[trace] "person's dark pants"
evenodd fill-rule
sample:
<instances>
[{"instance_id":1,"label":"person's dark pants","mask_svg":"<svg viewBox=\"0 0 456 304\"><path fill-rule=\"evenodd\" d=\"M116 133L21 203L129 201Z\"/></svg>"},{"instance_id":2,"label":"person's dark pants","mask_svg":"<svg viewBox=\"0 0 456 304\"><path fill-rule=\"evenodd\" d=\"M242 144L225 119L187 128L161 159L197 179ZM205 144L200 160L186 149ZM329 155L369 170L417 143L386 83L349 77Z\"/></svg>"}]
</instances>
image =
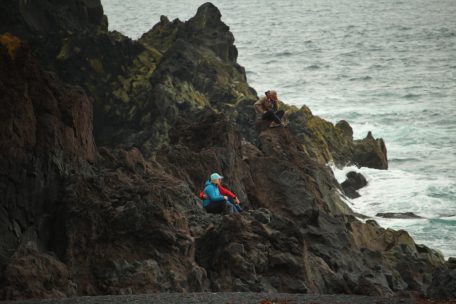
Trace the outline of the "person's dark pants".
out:
<instances>
[{"instance_id":1,"label":"person's dark pants","mask_svg":"<svg viewBox=\"0 0 456 304\"><path fill-rule=\"evenodd\" d=\"M215 201L210 202L206 207L204 207L208 213L223 213L226 209L229 214L232 214L239 213L243 210L239 206L235 204L233 199L231 198L230 197L228 201L225 200Z\"/></svg>"},{"instance_id":2,"label":"person's dark pants","mask_svg":"<svg viewBox=\"0 0 456 304\"><path fill-rule=\"evenodd\" d=\"M283 110L279 110L275 112L271 110L268 111L262 115L262 119L268 121L273 121L279 124L282 122L281 120L284 115L284 111Z\"/></svg>"},{"instance_id":3,"label":"person's dark pants","mask_svg":"<svg viewBox=\"0 0 456 304\"><path fill-rule=\"evenodd\" d=\"M243 211L239 204L237 204L235 203L233 198L229 197L229 199L228 199L231 204L234 205L234 206L237 210L239 214L240 213Z\"/></svg>"}]
</instances>

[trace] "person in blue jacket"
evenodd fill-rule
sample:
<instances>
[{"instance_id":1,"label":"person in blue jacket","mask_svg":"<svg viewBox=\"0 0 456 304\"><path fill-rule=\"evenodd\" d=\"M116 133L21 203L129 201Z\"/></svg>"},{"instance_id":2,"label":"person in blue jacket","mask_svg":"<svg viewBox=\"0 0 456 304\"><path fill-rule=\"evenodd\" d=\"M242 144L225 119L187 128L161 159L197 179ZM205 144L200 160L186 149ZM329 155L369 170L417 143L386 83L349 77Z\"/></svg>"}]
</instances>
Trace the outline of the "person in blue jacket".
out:
<instances>
[{"instance_id":1,"label":"person in blue jacket","mask_svg":"<svg viewBox=\"0 0 456 304\"><path fill-rule=\"evenodd\" d=\"M206 182L204 192L206 198L203 201L203 206L208 213L223 213L224 210L226 210L231 214L237 213L241 212L233 202L229 200L228 196L222 196L220 193L219 186L223 177L217 173L212 173L209 180Z\"/></svg>"}]
</instances>

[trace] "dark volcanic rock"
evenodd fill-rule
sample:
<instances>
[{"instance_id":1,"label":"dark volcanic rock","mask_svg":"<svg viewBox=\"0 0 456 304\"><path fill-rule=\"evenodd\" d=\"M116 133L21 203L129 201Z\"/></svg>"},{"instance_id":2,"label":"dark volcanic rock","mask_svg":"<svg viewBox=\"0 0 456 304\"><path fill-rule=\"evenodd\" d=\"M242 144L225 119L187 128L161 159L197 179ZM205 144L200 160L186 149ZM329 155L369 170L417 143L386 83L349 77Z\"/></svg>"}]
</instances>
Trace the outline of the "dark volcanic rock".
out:
<instances>
[{"instance_id":1,"label":"dark volcanic rock","mask_svg":"<svg viewBox=\"0 0 456 304\"><path fill-rule=\"evenodd\" d=\"M391 212L388 212L384 213L377 213L376 216L386 218L406 219L421 219L422 217L417 215L412 212L405 212L399 213Z\"/></svg>"},{"instance_id":2,"label":"dark volcanic rock","mask_svg":"<svg viewBox=\"0 0 456 304\"><path fill-rule=\"evenodd\" d=\"M360 173L353 171L351 171L346 174L347 179L340 185L343 187L352 187L353 189L358 190L368 185L366 178Z\"/></svg>"},{"instance_id":3,"label":"dark volcanic rock","mask_svg":"<svg viewBox=\"0 0 456 304\"><path fill-rule=\"evenodd\" d=\"M342 120L338 122L336 122L338 123L334 126L338 129L342 131L345 136L345 137L349 138L353 138L353 130L352 128L347 121L343 120Z\"/></svg>"},{"instance_id":4,"label":"dark volcanic rock","mask_svg":"<svg viewBox=\"0 0 456 304\"><path fill-rule=\"evenodd\" d=\"M387 152L385 144L383 139L375 139L370 131L369 131L365 139L355 141L354 152L352 158L352 162L359 167L366 167L378 169L388 169Z\"/></svg>"},{"instance_id":5,"label":"dark volcanic rock","mask_svg":"<svg viewBox=\"0 0 456 304\"><path fill-rule=\"evenodd\" d=\"M355 190L358 190L366 186L367 186L367 181L365 177L360 173L352 171L346 174L347 179L341 184L341 186L345 194L350 198L356 198L360 196L358 192Z\"/></svg>"},{"instance_id":6,"label":"dark volcanic rock","mask_svg":"<svg viewBox=\"0 0 456 304\"><path fill-rule=\"evenodd\" d=\"M303 144L305 152L321 163L327 163L332 161L339 166L344 166L353 164L359 167L368 167L378 169L387 169L388 167L386 147L382 139L374 139L370 131L366 138L361 140L353 140L353 132L351 126L345 121L340 121L335 126L331 123L317 116L314 116L307 106L304 106L299 109L290 107L288 116L291 128L294 133Z\"/></svg>"},{"instance_id":7,"label":"dark volcanic rock","mask_svg":"<svg viewBox=\"0 0 456 304\"><path fill-rule=\"evenodd\" d=\"M361 196L358 191L356 191L353 187L347 186L349 187L344 187L343 190L344 194L348 197L352 199L353 199L357 198Z\"/></svg>"},{"instance_id":8,"label":"dark volcanic rock","mask_svg":"<svg viewBox=\"0 0 456 304\"><path fill-rule=\"evenodd\" d=\"M38 251L35 243L31 242L19 248L11 258L3 274L4 279L3 286L3 297L11 299L22 298L58 298L76 295L76 286L71 280L71 276L66 265L61 262L54 256L44 253Z\"/></svg>"},{"instance_id":9,"label":"dark volcanic rock","mask_svg":"<svg viewBox=\"0 0 456 304\"><path fill-rule=\"evenodd\" d=\"M433 279L431 284L428 290L428 295L430 298L441 299L456 299L456 258L450 258L446 263L446 264L436 269L433 275Z\"/></svg>"},{"instance_id":10,"label":"dark volcanic rock","mask_svg":"<svg viewBox=\"0 0 456 304\"><path fill-rule=\"evenodd\" d=\"M1 216L0 269L5 269L1 276L4 297L52 297L71 294L72 290L67 267L52 256L42 253L48 251L56 251L54 223L59 216L58 209L60 204L63 176L72 171L85 172L91 170L89 163L95 160L96 150L92 133L92 106L89 99L81 88L63 84L52 75L43 71L39 64L33 59L28 48L23 46L21 40L11 35L0 35L0 88L2 92L0 99L2 111L0 115L0 166L2 173L0 180Z\"/></svg>"},{"instance_id":11,"label":"dark volcanic rock","mask_svg":"<svg viewBox=\"0 0 456 304\"><path fill-rule=\"evenodd\" d=\"M107 20L103 13L103 8L99 0L83 0L76 3L74 1L64 0L56 2L51 0L43 0L38 2L34 2L22 0L17 1L9 0L5 0L2 4L0 32L10 32L15 35L26 36L33 39L41 35L49 35L60 34L64 31L68 32L85 31L93 31L107 28Z\"/></svg>"},{"instance_id":12,"label":"dark volcanic rock","mask_svg":"<svg viewBox=\"0 0 456 304\"><path fill-rule=\"evenodd\" d=\"M431 275L444 261L440 254L426 247L417 245L406 232L380 228L374 221L359 222L340 196L340 187L327 163L334 160L339 166L349 163L386 169L386 150L382 141L369 136L361 141L353 141L351 128L345 121L334 125L312 114L306 106L299 109L284 105L291 125L287 128L265 128L255 122L253 106L257 93L247 85L244 69L236 63L237 52L229 28L221 21L218 9L209 2L200 7L195 17L185 22L164 19L137 42L107 30L99 1L79 1L3 1L0 7L10 9L12 13L1 21L1 28L19 35L23 40L7 35L0 36L0 86L2 93L0 168L0 299L159 292L231 291L281 291L305 293L351 293L381 295L424 293L432 281ZM246 212L240 215L211 215L203 210L197 196L209 174L215 171L227 177L225 182L238 196ZM61 81L82 85L84 89ZM45 72L40 64L54 72ZM92 128L99 148L95 146ZM35 50L32 55L26 44Z\"/></svg>"},{"instance_id":13,"label":"dark volcanic rock","mask_svg":"<svg viewBox=\"0 0 456 304\"><path fill-rule=\"evenodd\" d=\"M7 0L3 5L7 6L14 17L8 16L6 24L1 28L18 36L32 46L36 54L48 68L53 70L65 81L83 86L94 100L94 134L98 144L112 147L119 145L140 147L143 152L148 155L168 142L168 134L173 124L181 117L192 118L209 105L235 113L233 105L242 99L256 100L256 92L247 85L244 68L236 63L237 55L234 38L227 25L222 22L219 10L210 3L202 5L195 16L186 22L176 20L171 22L165 17L138 41L133 41L119 33L107 31L106 20L99 0L77 2L61 1L52 4L47 1L29 2ZM35 24L37 29L31 29Z\"/></svg>"},{"instance_id":14,"label":"dark volcanic rock","mask_svg":"<svg viewBox=\"0 0 456 304\"><path fill-rule=\"evenodd\" d=\"M161 16L160 22L156 25L148 32L141 37L140 41L165 53L173 44L178 39L183 39L195 46L200 46L211 50L217 57L226 62L236 63L238 53L234 43L234 35L229 31L229 27L221 21L221 12L211 3L205 3L199 7L195 16L186 22L182 22L177 19L171 23L166 16ZM244 68L238 66L239 70Z\"/></svg>"}]
</instances>

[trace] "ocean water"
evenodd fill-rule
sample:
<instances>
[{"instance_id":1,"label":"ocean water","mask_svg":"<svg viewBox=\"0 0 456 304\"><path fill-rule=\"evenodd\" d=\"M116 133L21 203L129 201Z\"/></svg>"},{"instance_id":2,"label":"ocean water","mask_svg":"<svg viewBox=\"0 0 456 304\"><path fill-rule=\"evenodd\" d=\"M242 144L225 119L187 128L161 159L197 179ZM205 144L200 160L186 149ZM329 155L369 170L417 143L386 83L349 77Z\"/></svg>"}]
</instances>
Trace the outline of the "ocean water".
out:
<instances>
[{"instance_id":1,"label":"ocean water","mask_svg":"<svg viewBox=\"0 0 456 304\"><path fill-rule=\"evenodd\" d=\"M224 22L228 24L234 34L239 52L238 62L246 68L249 83L259 92L276 88L281 99L290 104L310 106L313 113L333 122L344 119L352 125L356 138L363 138L370 129L376 137L383 137L387 145L390 169L386 171L363 168L351 168L335 169L336 177L342 181L349 170L359 171L367 177L370 185L360 191L362 196L349 202L354 210L373 217L383 226L407 230L418 242L442 251L446 257L456 256L456 0L294 0L282 1L260 0L213 0L214 4L221 10ZM135 39L159 21L160 15L186 20L194 15L201 2L189 0L164 1L150 0L102 0L112 30L117 30ZM425 218L414 220L393 220L374 217L379 212L413 212Z\"/></svg>"}]
</instances>

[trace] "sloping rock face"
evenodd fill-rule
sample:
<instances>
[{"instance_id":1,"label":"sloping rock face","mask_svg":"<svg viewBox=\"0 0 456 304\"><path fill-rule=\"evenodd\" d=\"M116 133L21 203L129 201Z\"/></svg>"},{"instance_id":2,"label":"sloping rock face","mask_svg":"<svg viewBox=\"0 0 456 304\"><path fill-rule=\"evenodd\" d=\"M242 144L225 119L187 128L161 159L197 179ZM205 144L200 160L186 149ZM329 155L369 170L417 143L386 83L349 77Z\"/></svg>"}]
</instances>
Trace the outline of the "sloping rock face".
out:
<instances>
[{"instance_id":1,"label":"sloping rock face","mask_svg":"<svg viewBox=\"0 0 456 304\"><path fill-rule=\"evenodd\" d=\"M29 51L18 38L10 35L0 35L0 86L2 93L0 97L1 109L0 157L1 179L0 232L1 236L0 249L0 266L5 275L11 274L17 277L17 290L28 296L55 296L63 293L68 288L58 279L50 281L51 288L58 291L37 291L40 281L36 285L30 281L47 275L40 270L48 271L48 277L60 276L69 277L62 264L51 257L38 254L38 248L43 252L54 250L52 243L54 236L53 222L58 215L56 210L60 204L63 175L70 171L81 172L91 170L89 163L95 160L96 149L92 133L92 105L84 91L80 88L62 84L50 74L43 71L40 66L31 56ZM18 252L33 254L35 258L28 260ZM37 265L40 269L30 270L27 261Z\"/></svg>"},{"instance_id":2,"label":"sloping rock face","mask_svg":"<svg viewBox=\"0 0 456 304\"><path fill-rule=\"evenodd\" d=\"M170 21L164 18L138 41L132 41L116 33L107 32L99 1L86 1L33 2L36 8L22 11L31 1L5 1L0 4L17 13L5 19L0 28L16 34L0 36L2 108L0 165L2 169L0 188L0 299L179 291L267 291L325 293L350 293L374 295L424 294L431 283L434 270L443 264L442 256L429 248L416 244L406 232L380 228L374 221L360 222L340 196L341 189L327 163L369 165L386 168L386 150L382 141L369 138L354 142L348 123L331 124L315 116L305 107L298 109L289 106L290 128L271 129L255 123L253 104L257 93L247 85L244 69L237 64L233 35L222 21L220 12L210 3L203 4L188 22ZM215 170L227 177L226 183L239 197L246 211L240 215L210 215L202 209L197 195L208 175ZM43 23L57 20L49 37L38 33L40 26L31 31L34 19ZM60 43L55 57L42 55L50 38Z\"/></svg>"}]
</instances>

